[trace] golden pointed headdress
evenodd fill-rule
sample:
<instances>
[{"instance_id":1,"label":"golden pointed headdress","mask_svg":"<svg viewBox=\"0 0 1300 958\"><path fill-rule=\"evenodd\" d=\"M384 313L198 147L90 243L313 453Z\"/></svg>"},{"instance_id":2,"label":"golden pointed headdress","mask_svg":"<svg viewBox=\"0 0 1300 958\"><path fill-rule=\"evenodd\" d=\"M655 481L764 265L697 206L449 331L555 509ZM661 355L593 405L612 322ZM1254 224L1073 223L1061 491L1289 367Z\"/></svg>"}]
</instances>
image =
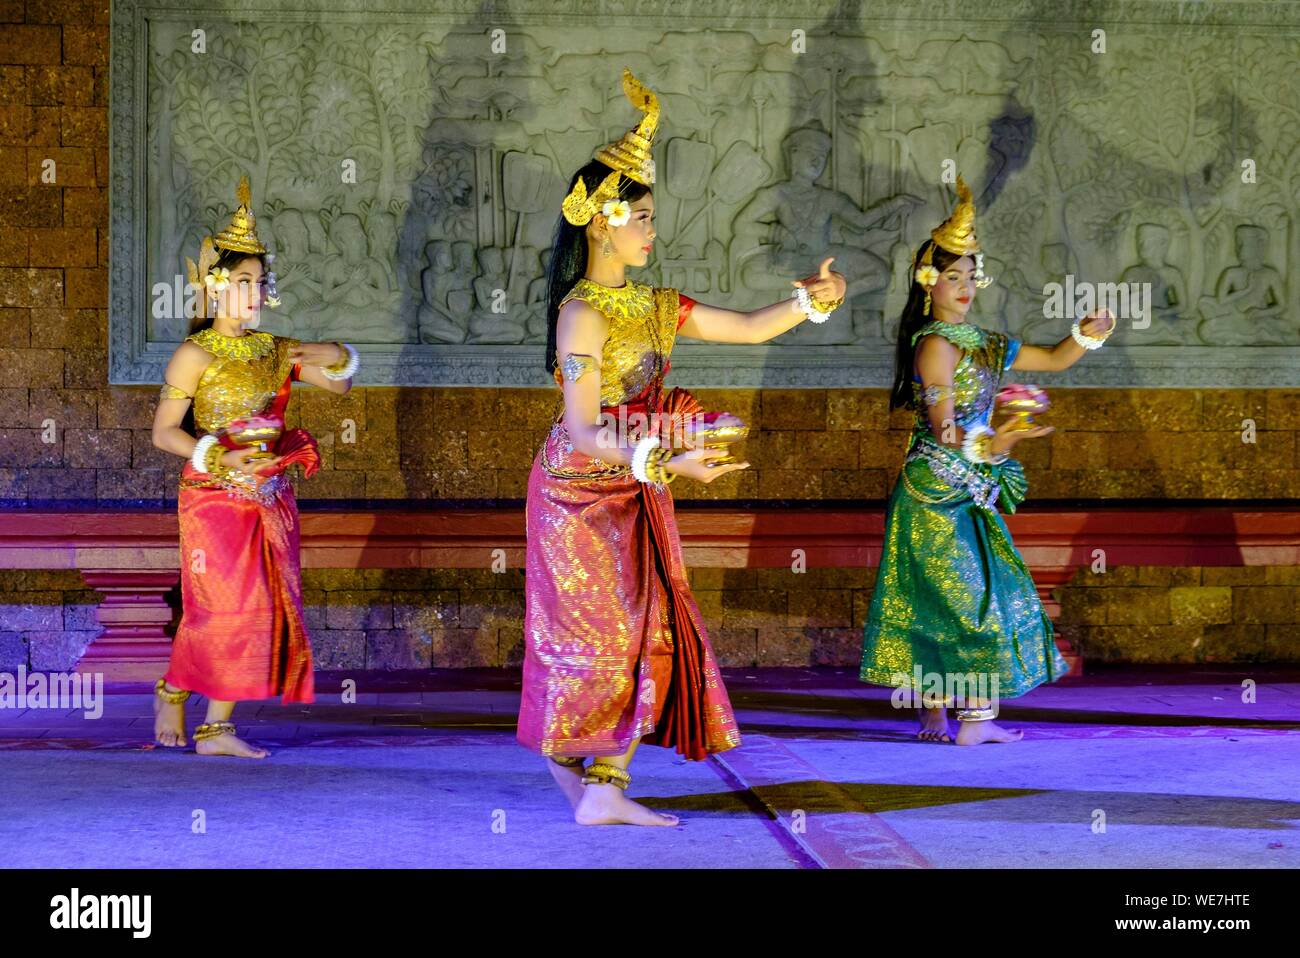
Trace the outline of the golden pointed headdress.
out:
<instances>
[{"instance_id":1,"label":"golden pointed headdress","mask_svg":"<svg viewBox=\"0 0 1300 958\"><path fill-rule=\"evenodd\" d=\"M957 202L950 217L930 233L933 244L926 246L919 265L922 270L931 266L934 248L938 247L957 256L971 256L976 260L976 285L983 289L992 282L992 278L984 275L981 250L975 231L975 209L971 190L959 173L956 182Z\"/></svg>"},{"instance_id":2,"label":"golden pointed headdress","mask_svg":"<svg viewBox=\"0 0 1300 958\"><path fill-rule=\"evenodd\" d=\"M256 219L251 210L251 193L248 178L245 174L240 180L237 191L238 206L228 226L214 237L215 246L220 249L224 249L256 255L267 253L267 248L260 241L256 233Z\"/></svg>"},{"instance_id":3,"label":"golden pointed headdress","mask_svg":"<svg viewBox=\"0 0 1300 958\"><path fill-rule=\"evenodd\" d=\"M207 236L202 240L198 263L187 257L186 262L189 283L200 292L195 303L199 317L206 318L209 307L208 294L205 290L205 282L220 256L219 250L228 250L255 255L268 254L268 248L261 242L256 233L256 219L251 210L251 192L248 177L243 175L237 187L237 200L239 205L226 228L215 236ZM266 303L272 307L280 305L275 292L275 277L272 271L268 276L270 297Z\"/></svg>"},{"instance_id":4,"label":"golden pointed headdress","mask_svg":"<svg viewBox=\"0 0 1300 958\"><path fill-rule=\"evenodd\" d=\"M629 69L625 68L622 75L623 89L627 98L643 115L640 121L619 140L603 147L593 157L642 185L651 186L655 183L655 168L651 153L652 141L658 125L660 110L657 96L638 81Z\"/></svg>"},{"instance_id":5,"label":"golden pointed headdress","mask_svg":"<svg viewBox=\"0 0 1300 958\"><path fill-rule=\"evenodd\" d=\"M580 177L562 204L563 215L568 222L576 226L586 225L607 201L618 197L620 175L646 186L652 186L655 181L655 166L651 153L652 142L659 122L660 110L658 97L625 68L622 77L624 92L628 100L644 114L637 125L618 140L598 149L593 157L613 170L589 196L584 181Z\"/></svg>"},{"instance_id":6,"label":"golden pointed headdress","mask_svg":"<svg viewBox=\"0 0 1300 958\"><path fill-rule=\"evenodd\" d=\"M932 231L931 237L936 245L951 253L960 256L973 255L981 251L975 232L975 210L971 190L959 174L956 183L958 199L951 215L946 221Z\"/></svg>"}]
</instances>

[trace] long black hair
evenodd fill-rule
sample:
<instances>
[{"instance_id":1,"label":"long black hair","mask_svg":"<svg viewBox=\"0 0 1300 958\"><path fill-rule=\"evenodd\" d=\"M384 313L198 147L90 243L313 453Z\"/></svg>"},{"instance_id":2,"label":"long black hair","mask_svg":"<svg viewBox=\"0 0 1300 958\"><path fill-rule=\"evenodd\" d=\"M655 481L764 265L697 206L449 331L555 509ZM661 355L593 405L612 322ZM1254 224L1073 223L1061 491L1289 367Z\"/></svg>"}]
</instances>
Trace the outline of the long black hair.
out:
<instances>
[{"instance_id":1,"label":"long black hair","mask_svg":"<svg viewBox=\"0 0 1300 958\"><path fill-rule=\"evenodd\" d=\"M588 252L585 226L573 226L560 214L555 228L547 279L547 335L546 368L552 376L557 366L557 326L560 303L586 271ZM583 180L589 196L613 170L600 161L593 160L574 174L569 183L570 192L580 177ZM632 203L651 192L650 188L624 176L619 176L619 199Z\"/></svg>"},{"instance_id":2,"label":"long black hair","mask_svg":"<svg viewBox=\"0 0 1300 958\"><path fill-rule=\"evenodd\" d=\"M926 289L914 279L915 271L928 247L934 246L931 265L941 273L962 257L934 244L932 240L926 240L913 257L908 300L901 314L896 347L895 375L890 397L890 409L915 407L912 388L915 349L911 341L914 334L933 319L933 310L929 316L924 313Z\"/></svg>"},{"instance_id":3,"label":"long black hair","mask_svg":"<svg viewBox=\"0 0 1300 958\"><path fill-rule=\"evenodd\" d=\"M246 259L257 259L262 265L264 272L267 268L266 254L253 254L220 248L218 257L212 268L224 268L232 271ZM190 321L187 336L211 327L215 318L214 312L210 306L201 312L197 311ZM192 400L182 420L181 428L192 435L198 436ZM207 297L208 293L201 277L200 285L195 293L196 297ZM201 313L213 313L205 316Z\"/></svg>"}]
</instances>

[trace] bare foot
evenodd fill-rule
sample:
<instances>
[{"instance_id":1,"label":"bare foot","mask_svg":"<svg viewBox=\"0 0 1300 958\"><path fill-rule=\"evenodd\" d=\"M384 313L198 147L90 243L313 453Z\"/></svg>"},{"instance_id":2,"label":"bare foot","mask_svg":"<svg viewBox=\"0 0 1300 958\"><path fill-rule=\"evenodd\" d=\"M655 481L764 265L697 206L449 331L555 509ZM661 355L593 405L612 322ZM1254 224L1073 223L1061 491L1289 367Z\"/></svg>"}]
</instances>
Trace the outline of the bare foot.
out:
<instances>
[{"instance_id":1,"label":"bare foot","mask_svg":"<svg viewBox=\"0 0 1300 958\"><path fill-rule=\"evenodd\" d=\"M623 791L613 784L592 784L583 787L583 793L575 809L575 821L582 825L628 824L651 826L674 826L680 823L676 816L658 813L627 798Z\"/></svg>"},{"instance_id":2,"label":"bare foot","mask_svg":"<svg viewBox=\"0 0 1300 958\"><path fill-rule=\"evenodd\" d=\"M158 744L168 747L182 747L186 745L184 726L184 703L169 704L155 693L153 700L153 708L155 719L155 740ZM176 690L163 686L170 692Z\"/></svg>"},{"instance_id":3,"label":"bare foot","mask_svg":"<svg viewBox=\"0 0 1300 958\"><path fill-rule=\"evenodd\" d=\"M957 745L976 745L984 743L1010 743L1020 741L1023 736L1023 732L1019 730L1010 730L1004 729L991 720L969 721L961 722L956 741Z\"/></svg>"},{"instance_id":4,"label":"bare foot","mask_svg":"<svg viewBox=\"0 0 1300 958\"><path fill-rule=\"evenodd\" d=\"M947 718L947 710L943 707L937 708L925 708L921 709L920 722L921 727L917 737L926 741L951 742L951 738Z\"/></svg>"},{"instance_id":5,"label":"bare foot","mask_svg":"<svg viewBox=\"0 0 1300 958\"><path fill-rule=\"evenodd\" d=\"M552 776L568 800L572 808L576 808L582 796L584 787L580 781L584 773L581 767L566 767L547 759L547 765Z\"/></svg>"},{"instance_id":6,"label":"bare foot","mask_svg":"<svg viewBox=\"0 0 1300 958\"><path fill-rule=\"evenodd\" d=\"M197 740L195 744L196 753L202 755L225 755L237 757L262 759L268 757L270 753L263 749L252 746L228 732L218 736Z\"/></svg>"}]
</instances>

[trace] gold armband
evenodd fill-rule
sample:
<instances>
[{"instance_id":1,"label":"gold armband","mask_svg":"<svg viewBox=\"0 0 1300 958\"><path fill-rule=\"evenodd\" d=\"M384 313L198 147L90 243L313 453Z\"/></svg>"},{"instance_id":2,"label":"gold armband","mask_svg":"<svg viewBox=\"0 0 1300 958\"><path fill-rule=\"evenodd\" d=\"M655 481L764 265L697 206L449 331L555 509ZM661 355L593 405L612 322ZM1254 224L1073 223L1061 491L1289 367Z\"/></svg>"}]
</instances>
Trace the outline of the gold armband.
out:
<instances>
[{"instance_id":1,"label":"gold armband","mask_svg":"<svg viewBox=\"0 0 1300 958\"><path fill-rule=\"evenodd\" d=\"M191 395L178 387L166 383L161 387L160 394L160 399L194 399Z\"/></svg>"}]
</instances>

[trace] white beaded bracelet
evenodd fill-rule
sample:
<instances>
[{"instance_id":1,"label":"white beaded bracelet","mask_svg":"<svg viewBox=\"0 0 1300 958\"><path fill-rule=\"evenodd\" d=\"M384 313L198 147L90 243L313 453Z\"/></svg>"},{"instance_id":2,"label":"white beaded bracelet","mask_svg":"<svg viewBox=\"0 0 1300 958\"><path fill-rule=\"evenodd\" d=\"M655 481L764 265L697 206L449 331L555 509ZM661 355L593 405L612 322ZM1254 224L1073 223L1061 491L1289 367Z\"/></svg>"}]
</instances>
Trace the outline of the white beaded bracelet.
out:
<instances>
[{"instance_id":1,"label":"white beaded bracelet","mask_svg":"<svg viewBox=\"0 0 1300 958\"><path fill-rule=\"evenodd\" d=\"M805 315L806 319L815 324L824 323L834 311L822 312L813 307L810 295L804 287L800 286L795 288L791 298L797 299L799 307Z\"/></svg>"},{"instance_id":2,"label":"white beaded bracelet","mask_svg":"<svg viewBox=\"0 0 1300 958\"><path fill-rule=\"evenodd\" d=\"M349 359L341 371L332 371L327 367L321 367L323 375L328 379L338 381L352 378L359 369L359 354L350 344L343 343L339 344L347 351Z\"/></svg>"},{"instance_id":3,"label":"white beaded bracelet","mask_svg":"<svg viewBox=\"0 0 1300 958\"><path fill-rule=\"evenodd\" d=\"M208 434L198 440L190 458L190 464L195 471L201 474L207 475L206 458L208 451L220 441L216 435Z\"/></svg>"},{"instance_id":4,"label":"white beaded bracelet","mask_svg":"<svg viewBox=\"0 0 1300 958\"><path fill-rule=\"evenodd\" d=\"M648 459L651 451L661 445L659 438L654 436L649 436L640 440L637 444L632 455L631 466L632 473L637 480L643 483L648 483L652 482L647 473Z\"/></svg>"},{"instance_id":5,"label":"white beaded bracelet","mask_svg":"<svg viewBox=\"0 0 1300 958\"><path fill-rule=\"evenodd\" d=\"M1094 350L1100 348L1105 344L1105 337L1094 337L1088 336L1082 333L1080 321L1076 320L1071 329L1071 335L1075 342L1086 350Z\"/></svg>"},{"instance_id":6,"label":"white beaded bracelet","mask_svg":"<svg viewBox=\"0 0 1300 958\"><path fill-rule=\"evenodd\" d=\"M999 464L1006 461L1010 456L1006 453L985 456L981 454L980 441L983 437L997 435L991 427L979 424L966 428L961 449L963 457L969 461L975 463Z\"/></svg>"}]
</instances>

